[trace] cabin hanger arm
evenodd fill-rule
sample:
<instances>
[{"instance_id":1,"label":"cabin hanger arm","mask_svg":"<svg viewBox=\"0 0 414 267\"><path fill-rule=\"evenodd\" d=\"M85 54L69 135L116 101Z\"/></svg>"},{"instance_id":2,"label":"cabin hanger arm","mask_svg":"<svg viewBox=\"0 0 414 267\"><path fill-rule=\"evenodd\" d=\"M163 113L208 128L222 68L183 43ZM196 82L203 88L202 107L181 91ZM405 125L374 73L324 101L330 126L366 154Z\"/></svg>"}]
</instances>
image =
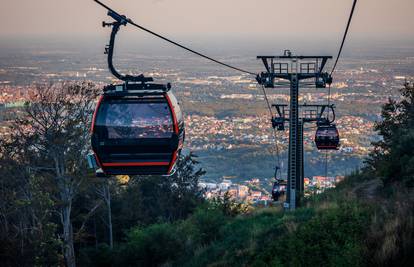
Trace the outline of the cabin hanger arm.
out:
<instances>
[{"instance_id":1,"label":"cabin hanger arm","mask_svg":"<svg viewBox=\"0 0 414 267\"><path fill-rule=\"evenodd\" d=\"M149 77L146 77L142 74L135 76L122 74L116 70L113 64L113 58L115 42L116 36L121 26L126 26L130 19L127 18L112 11L108 11L108 16L112 17L115 21L111 23L103 22L102 25L104 27L112 27L112 32L111 32L109 45L106 46L104 53L108 55L107 60L109 69L114 76L120 80L127 82L140 82L144 83L153 81L153 78Z\"/></svg>"}]
</instances>

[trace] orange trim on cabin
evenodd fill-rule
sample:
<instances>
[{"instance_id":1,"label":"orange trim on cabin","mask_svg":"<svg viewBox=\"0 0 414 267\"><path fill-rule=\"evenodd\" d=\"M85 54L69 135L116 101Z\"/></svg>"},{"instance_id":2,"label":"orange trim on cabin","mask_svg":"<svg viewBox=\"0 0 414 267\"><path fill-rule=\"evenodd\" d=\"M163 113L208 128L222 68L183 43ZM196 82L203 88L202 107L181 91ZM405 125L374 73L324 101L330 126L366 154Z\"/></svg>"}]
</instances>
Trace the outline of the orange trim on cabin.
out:
<instances>
[{"instance_id":1,"label":"orange trim on cabin","mask_svg":"<svg viewBox=\"0 0 414 267\"><path fill-rule=\"evenodd\" d=\"M177 157L177 151L176 149L173 153L173 156L170 163L169 162L168 174L170 174L170 172L171 172L174 165L176 161Z\"/></svg>"},{"instance_id":2,"label":"orange trim on cabin","mask_svg":"<svg viewBox=\"0 0 414 267\"><path fill-rule=\"evenodd\" d=\"M168 93L166 93L165 96L168 103L168 105L169 105L173 120L173 125L174 131L177 135L179 133L178 124L178 122L176 116L174 107L169 96L168 97Z\"/></svg>"},{"instance_id":3,"label":"orange trim on cabin","mask_svg":"<svg viewBox=\"0 0 414 267\"><path fill-rule=\"evenodd\" d=\"M102 164L98 156L94 151L93 153L98 166L101 168L102 168Z\"/></svg>"},{"instance_id":4,"label":"orange trim on cabin","mask_svg":"<svg viewBox=\"0 0 414 267\"><path fill-rule=\"evenodd\" d=\"M173 120L174 133L175 132L178 136L179 132L178 123L174 107L169 96L168 97L168 93L166 93L165 96L170 107L171 112ZM174 165L176 162L177 158L177 154L178 150L174 150L173 153L171 161L169 163L168 174L170 174Z\"/></svg>"},{"instance_id":5,"label":"orange trim on cabin","mask_svg":"<svg viewBox=\"0 0 414 267\"><path fill-rule=\"evenodd\" d=\"M90 132L93 133L95 125L95 124L97 113L103 99L103 95L101 95L97 103L95 110L93 114L92 123L91 127Z\"/></svg>"}]
</instances>

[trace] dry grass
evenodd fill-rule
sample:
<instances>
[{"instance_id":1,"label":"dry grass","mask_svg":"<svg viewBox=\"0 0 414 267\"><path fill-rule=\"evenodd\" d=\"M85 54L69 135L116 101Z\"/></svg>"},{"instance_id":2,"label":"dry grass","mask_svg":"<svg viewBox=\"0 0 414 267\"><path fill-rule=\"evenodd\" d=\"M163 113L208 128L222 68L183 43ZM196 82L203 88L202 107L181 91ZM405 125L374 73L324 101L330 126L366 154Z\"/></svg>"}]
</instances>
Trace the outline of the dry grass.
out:
<instances>
[{"instance_id":1,"label":"dry grass","mask_svg":"<svg viewBox=\"0 0 414 267\"><path fill-rule=\"evenodd\" d=\"M413 266L414 242L414 204L412 192L406 192L402 191L399 195L395 196L395 199L388 199L388 202L379 202L385 204L379 209L371 219L369 231L367 235L367 244L368 264L375 266Z\"/></svg>"}]
</instances>

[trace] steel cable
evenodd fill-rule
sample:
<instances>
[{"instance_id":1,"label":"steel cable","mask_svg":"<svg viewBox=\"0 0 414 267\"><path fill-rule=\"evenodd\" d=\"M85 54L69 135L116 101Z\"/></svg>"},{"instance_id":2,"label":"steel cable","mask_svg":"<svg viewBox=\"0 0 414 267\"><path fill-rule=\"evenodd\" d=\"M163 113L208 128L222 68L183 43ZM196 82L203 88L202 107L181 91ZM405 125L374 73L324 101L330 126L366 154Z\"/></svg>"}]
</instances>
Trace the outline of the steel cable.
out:
<instances>
[{"instance_id":1,"label":"steel cable","mask_svg":"<svg viewBox=\"0 0 414 267\"><path fill-rule=\"evenodd\" d=\"M332 75L335 70L336 67L339 59L341 55L343 47L345 42L352 19L355 8L357 1L358 0L354 0L350 14L345 31L343 37L340 48L337 55L336 60L334 64L331 72L330 75Z\"/></svg>"},{"instance_id":2,"label":"steel cable","mask_svg":"<svg viewBox=\"0 0 414 267\"><path fill-rule=\"evenodd\" d=\"M161 35L154 32L134 22L130 19L126 19L127 22L132 25L142 30L163 40L181 48L187 51L197 55L211 61L234 70L248 74L256 76L258 74L253 72L245 70L241 68L237 67L231 65L215 59L204 54L196 51L181 44ZM97 3L111 12L118 14L117 12L110 8L108 6L97 0L93 0Z\"/></svg>"},{"instance_id":3,"label":"steel cable","mask_svg":"<svg viewBox=\"0 0 414 267\"><path fill-rule=\"evenodd\" d=\"M276 153L277 163L278 166L276 166L276 173L277 175L277 170L279 170L281 176L282 173L280 157L280 152L277 140L278 138L276 130L272 127L273 136L275 144ZM268 99L266 91L264 85L261 85L261 86L266 104L270 114L271 119L273 119L273 115L270 103Z\"/></svg>"}]
</instances>

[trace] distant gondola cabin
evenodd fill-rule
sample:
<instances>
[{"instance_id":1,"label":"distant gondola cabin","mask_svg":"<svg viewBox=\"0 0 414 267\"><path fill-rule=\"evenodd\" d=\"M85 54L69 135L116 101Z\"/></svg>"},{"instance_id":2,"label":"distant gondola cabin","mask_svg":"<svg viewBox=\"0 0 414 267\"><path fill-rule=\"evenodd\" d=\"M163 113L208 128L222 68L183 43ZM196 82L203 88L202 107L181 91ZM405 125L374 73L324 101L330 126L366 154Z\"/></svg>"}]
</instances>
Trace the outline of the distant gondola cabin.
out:
<instances>
[{"instance_id":1,"label":"distant gondola cabin","mask_svg":"<svg viewBox=\"0 0 414 267\"><path fill-rule=\"evenodd\" d=\"M339 133L335 125L333 124L329 124L331 125L324 125L318 126L315 136L315 143L318 149L321 150L335 150L339 149L340 142Z\"/></svg>"}]
</instances>

